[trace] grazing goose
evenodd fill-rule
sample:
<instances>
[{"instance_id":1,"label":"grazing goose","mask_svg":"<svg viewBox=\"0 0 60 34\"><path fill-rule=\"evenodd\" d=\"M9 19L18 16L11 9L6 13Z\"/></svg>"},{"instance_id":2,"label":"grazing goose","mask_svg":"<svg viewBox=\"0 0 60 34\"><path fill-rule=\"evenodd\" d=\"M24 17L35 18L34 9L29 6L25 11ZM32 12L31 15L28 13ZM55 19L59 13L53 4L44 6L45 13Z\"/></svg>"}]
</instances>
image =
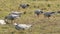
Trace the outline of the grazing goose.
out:
<instances>
[{"instance_id":1,"label":"grazing goose","mask_svg":"<svg viewBox=\"0 0 60 34\"><path fill-rule=\"evenodd\" d=\"M20 8L21 7L24 9L30 6L28 5L30 4L20 4Z\"/></svg>"},{"instance_id":2,"label":"grazing goose","mask_svg":"<svg viewBox=\"0 0 60 34\"><path fill-rule=\"evenodd\" d=\"M45 11L44 16L49 18L50 17L54 14L56 13L54 12L46 12Z\"/></svg>"},{"instance_id":3,"label":"grazing goose","mask_svg":"<svg viewBox=\"0 0 60 34\"><path fill-rule=\"evenodd\" d=\"M38 9L39 10L35 10L35 14L38 16L43 13L43 11Z\"/></svg>"},{"instance_id":4,"label":"grazing goose","mask_svg":"<svg viewBox=\"0 0 60 34\"><path fill-rule=\"evenodd\" d=\"M14 23L16 29L18 30L23 29L21 30L26 30L30 28L31 26L32 28L32 25L26 24L20 24Z\"/></svg>"}]
</instances>

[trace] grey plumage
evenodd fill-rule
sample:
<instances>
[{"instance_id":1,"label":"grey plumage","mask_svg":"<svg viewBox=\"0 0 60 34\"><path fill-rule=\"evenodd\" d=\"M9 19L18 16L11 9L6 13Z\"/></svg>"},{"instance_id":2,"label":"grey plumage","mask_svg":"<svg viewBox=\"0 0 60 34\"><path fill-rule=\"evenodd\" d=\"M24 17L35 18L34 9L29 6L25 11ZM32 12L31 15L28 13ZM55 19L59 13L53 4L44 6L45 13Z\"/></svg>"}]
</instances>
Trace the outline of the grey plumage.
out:
<instances>
[{"instance_id":1,"label":"grey plumage","mask_svg":"<svg viewBox=\"0 0 60 34\"><path fill-rule=\"evenodd\" d=\"M51 14L52 15L56 12L46 12L45 11L44 16L49 18L50 16L51 18Z\"/></svg>"},{"instance_id":2,"label":"grey plumage","mask_svg":"<svg viewBox=\"0 0 60 34\"><path fill-rule=\"evenodd\" d=\"M24 9L30 6L28 5L30 4L20 4L20 8L21 7Z\"/></svg>"},{"instance_id":3,"label":"grey plumage","mask_svg":"<svg viewBox=\"0 0 60 34\"><path fill-rule=\"evenodd\" d=\"M32 25L24 24L20 24L14 23L15 28L18 30L26 30L30 28L31 26L32 28Z\"/></svg>"},{"instance_id":4,"label":"grey plumage","mask_svg":"<svg viewBox=\"0 0 60 34\"><path fill-rule=\"evenodd\" d=\"M7 24L9 24L8 21L8 20L12 20L11 21L12 24L14 20L20 17L18 16L20 15L9 15L5 17L5 22L6 20Z\"/></svg>"},{"instance_id":5,"label":"grey plumage","mask_svg":"<svg viewBox=\"0 0 60 34\"><path fill-rule=\"evenodd\" d=\"M35 10L35 14L38 16L43 13L43 11L38 9L39 10Z\"/></svg>"},{"instance_id":6,"label":"grey plumage","mask_svg":"<svg viewBox=\"0 0 60 34\"><path fill-rule=\"evenodd\" d=\"M21 18L22 12L13 11L8 15L13 15L11 14L15 15L19 15Z\"/></svg>"},{"instance_id":7,"label":"grey plumage","mask_svg":"<svg viewBox=\"0 0 60 34\"><path fill-rule=\"evenodd\" d=\"M8 14L10 15L5 16L5 20L8 24L8 22L6 21L11 20L12 23L14 21L12 20L19 19L17 18L21 17L21 13L19 12L12 12L10 13Z\"/></svg>"}]
</instances>

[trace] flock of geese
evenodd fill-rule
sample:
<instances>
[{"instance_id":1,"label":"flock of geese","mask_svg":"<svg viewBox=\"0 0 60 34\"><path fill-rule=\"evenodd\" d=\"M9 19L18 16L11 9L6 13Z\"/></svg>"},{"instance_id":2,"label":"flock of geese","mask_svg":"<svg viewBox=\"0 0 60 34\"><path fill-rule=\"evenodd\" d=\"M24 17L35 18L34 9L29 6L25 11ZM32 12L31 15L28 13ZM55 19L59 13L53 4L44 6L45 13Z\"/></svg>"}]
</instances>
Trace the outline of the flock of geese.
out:
<instances>
[{"instance_id":1,"label":"flock of geese","mask_svg":"<svg viewBox=\"0 0 60 34\"><path fill-rule=\"evenodd\" d=\"M21 12L15 11L13 11L10 13L6 16L5 16L4 20L0 20L0 24L10 24L6 21L11 20L11 22L16 19L19 19L23 13ZM42 10L38 9L34 11L34 14L38 15L36 16L39 17L39 15L43 14L45 18L46 17L49 18L50 17L54 14L56 13L60 13L60 11L55 12L53 11L45 12ZM34 25L30 24L23 24L13 23L13 24L17 30L21 30L20 29L24 30L28 29ZM21 4L20 7L24 9L30 6L29 4ZM25 12L24 11L24 13L25 13Z\"/></svg>"}]
</instances>

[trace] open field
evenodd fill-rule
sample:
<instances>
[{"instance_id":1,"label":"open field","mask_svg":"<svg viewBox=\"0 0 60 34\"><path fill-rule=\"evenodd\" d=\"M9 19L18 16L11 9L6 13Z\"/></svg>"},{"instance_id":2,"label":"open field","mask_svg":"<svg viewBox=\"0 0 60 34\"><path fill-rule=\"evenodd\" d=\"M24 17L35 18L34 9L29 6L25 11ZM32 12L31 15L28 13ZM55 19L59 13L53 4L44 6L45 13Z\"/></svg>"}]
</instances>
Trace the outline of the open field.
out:
<instances>
[{"instance_id":1,"label":"open field","mask_svg":"<svg viewBox=\"0 0 60 34\"><path fill-rule=\"evenodd\" d=\"M34 24L32 28L28 30L22 31L18 31L15 29L13 25L9 24L5 25L0 25L0 34L13 34L11 33L18 34L60 34L60 15L56 14L49 19L43 17L43 15L39 15L41 16L39 18L35 16L34 11L34 10L39 9L43 9L45 11L56 11L60 10L60 0L0 0L0 19L4 19L4 16L8 15L12 10L16 10L22 12L20 11L24 12L25 10L27 13L26 14L21 16L18 22L21 23L25 23L29 24L27 23ZM28 8L24 9L21 8L18 10L19 4L21 4L22 3L28 3L30 6ZM33 7L36 6L35 8ZM54 17L56 18L53 18Z\"/></svg>"}]
</instances>

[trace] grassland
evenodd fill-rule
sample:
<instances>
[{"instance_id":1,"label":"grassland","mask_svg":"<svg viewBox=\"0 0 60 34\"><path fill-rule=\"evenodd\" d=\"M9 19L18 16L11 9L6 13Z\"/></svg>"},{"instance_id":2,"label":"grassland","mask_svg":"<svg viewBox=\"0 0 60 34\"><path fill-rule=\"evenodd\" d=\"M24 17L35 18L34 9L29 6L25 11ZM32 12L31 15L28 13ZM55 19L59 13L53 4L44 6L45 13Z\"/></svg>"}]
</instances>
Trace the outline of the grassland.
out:
<instances>
[{"instance_id":1,"label":"grassland","mask_svg":"<svg viewBox=\"0 0 60 34\"><path fill-rule=\"evenodd\" d=\"M0 25L0 34L13 34L11 33L18 34L60 34L60 15L57 14L52 17L49 19L43 17L43 15L39 15L41 16L39 18L35 16L37 15L34 14L34 10L38 9L43 9L45 11L56 11L60 10L60 0L0 0L0 19L1 19L5 18L3 17L9 14L7 13L9 13L13 10L21 11L23 12L24 11L28 12L26 14L21 16L18 22L21 23L25 23L29 24L27 23L34 24L32 28L28 30L22 31L17 31L14 27L14 26L10 24L11 25L6 24L8 25ZM23 4L21 3L28 3L30 6L28 8L24 9L21 8L18 10L19 4ZM33 7L36 6L35 8ZM39 8L38 7L39 5ZM56 18L53 18L54 17Z\"/></svg>"}]
</instances>

